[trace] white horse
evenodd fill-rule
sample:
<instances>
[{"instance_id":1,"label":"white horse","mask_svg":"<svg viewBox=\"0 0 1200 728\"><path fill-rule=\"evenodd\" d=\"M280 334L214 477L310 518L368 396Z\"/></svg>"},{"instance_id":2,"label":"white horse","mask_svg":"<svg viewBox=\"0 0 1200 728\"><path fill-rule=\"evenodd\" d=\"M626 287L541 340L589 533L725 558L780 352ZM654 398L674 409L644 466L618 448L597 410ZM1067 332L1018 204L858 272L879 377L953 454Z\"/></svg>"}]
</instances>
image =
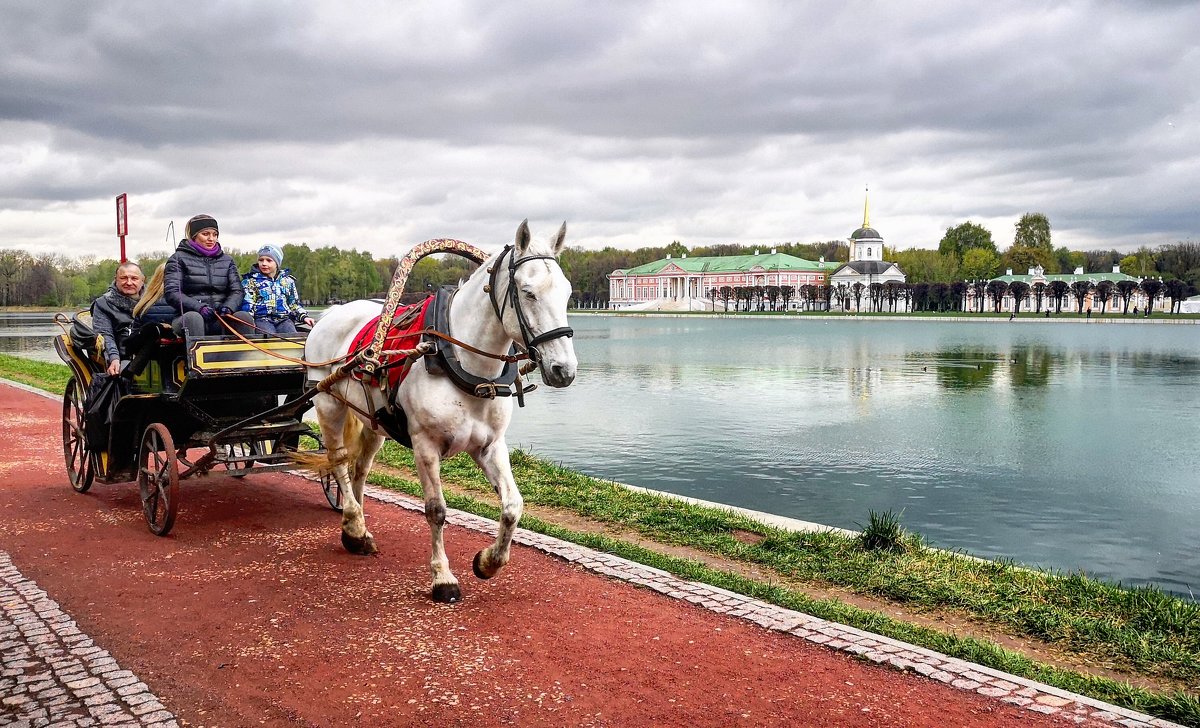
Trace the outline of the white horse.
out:
<instances>
[{"instance_id":1,"label":"white horse","mask_svg":"<svg viewBox=\"0 0 1200 728\"><path fill-rule=\"evenodd\" d=\"M450 567L442 539L446 510L440 478L441 460L467 451L491 483L501 500L501 517L496 541L474 556L473 571L481 579L491 578L509 561L511 540L523 509L523 501L512 473L505 435L513 409L511 396L487 397L464 391L442 372L431 372L418 358L394 395L405 415L432 537L432 598L441 603L461 600L461 589ZM526 222L521 222L512 245L487 260L463 283L452 299L447 314L452 338L481 352L507 354L513 345L540 366L543 382L552 387L567 387L574 380L577 364L566 314L571 288L557 261L567 232L565 222L551 242L533 243ZM374 458L386 437L370 416L386 404L377 387L365 387L355 378L343 379L313 400L327 450L327 465L340 485L343 499L342 543L353 554L372 554L377 549L363 517L363 487ZM307 337L305 360L322 363L346 354L359 331L382 311L380 303L356 301L327 309ZM505 362L441 342L469 377L495 381L501 377ZM331 373L331 366L310 368L309 379L322 379Z\"/></svg>"}]
</instances>

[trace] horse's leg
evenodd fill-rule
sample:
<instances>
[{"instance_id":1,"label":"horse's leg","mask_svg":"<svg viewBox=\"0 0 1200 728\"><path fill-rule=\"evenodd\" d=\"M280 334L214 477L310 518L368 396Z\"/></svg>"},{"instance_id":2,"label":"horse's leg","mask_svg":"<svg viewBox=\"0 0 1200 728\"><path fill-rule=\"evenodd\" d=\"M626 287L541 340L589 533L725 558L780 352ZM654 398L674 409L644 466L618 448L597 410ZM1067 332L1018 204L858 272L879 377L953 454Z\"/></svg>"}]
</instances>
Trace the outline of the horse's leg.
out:
<instances>
[{"instance_id":1,"label":"horse's leg","mask_svg":"<svg viewBox=\"0 0 1200 728\"><path fill-rule=\"evenodd\" d=\"M431 530L431 553L430 564L432 575L432 597L435 602L452 603L462 600L460 587L450 568L443 541L443 529L446 518L446 507L440 479L441 454L436 444L423 437L413 437L413 451L416 468L423 487L426 520Z\"/></svg>"},{"instance_id":2,"label":"horse's leg","mask_svg":"<svg viewBox=\"0 0 1200 728\"><path fill-rule=\"evenodd\" d=\"M476 554L473 561L473 571L479 579L490 579L509 562L512 537L523 511L523 500L512 473L508 449L502 438L472 456L492 484L501 500L501 513L496 542Z\"/></svg>"},{"instance_id":3,"label":"horse's leg","mask_svg":"<svg viewBox=\"0 0 1200 728\"><path fill-rule=\"evenodd\" d=\"M352 482L354 500L360 505L360 509L365 507L364 487L375 458L385 441L385 437L366 427L362 427L359 437L358 454L354 464L354 475ZM366 528L364 515L363 530L363 539L369 545L371 554L376 551L373 536Z\"/></svg>"},{"instance_id":4,"label":"horse's leg","mask_svg":"<svg viewBox=\"0 0 1200 728\"><path fill-rule=\"evenodd\" d=\"M374 543L366 529L361 500L361 487L356 490L353 486L348 470L349 451L347 447L345 428L350 419L354 419L345 405L335 399L323 395L315 398L314 403L329 461L335 463L332 473L342 493L342 510L341 539L344 547L351 553L366 555L376 552ZM353 444L357 445L357 435Z\"/></svg>"}]
</instances>

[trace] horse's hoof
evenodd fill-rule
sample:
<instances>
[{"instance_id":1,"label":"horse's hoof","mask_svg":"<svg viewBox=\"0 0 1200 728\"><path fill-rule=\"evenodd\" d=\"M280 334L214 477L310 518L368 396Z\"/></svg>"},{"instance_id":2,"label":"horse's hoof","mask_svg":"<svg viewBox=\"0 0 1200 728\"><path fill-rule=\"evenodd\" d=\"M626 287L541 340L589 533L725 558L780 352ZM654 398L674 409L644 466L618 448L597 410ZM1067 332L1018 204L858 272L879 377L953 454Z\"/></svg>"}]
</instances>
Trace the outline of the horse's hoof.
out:
<instances>
[{"instance_id":1,"label":"horse's hoof","mask_svg":"<svg viewBox=\"0 0 1200 728\"><path fill-rule=\"evenodd\" d=\"M450 583L446 584L438 584L433 587L432 596L433 600L438 603L452 604L461 601L461 589L457 583Z\"/></svg>"},{"instance_id":2,"label":"horse's hoof","mask_svg":"<svg viewBox=\"0 0 1200 728\"><path fill-rule=\"evenodd\" d=\"M352 554L361 555L371 555L377 553L378 549L375 545L373 538L369 535L359 538L351 537L344 530L341 536L342 543L345 549Z\"/></svg>"},{"instance_id":3,"label":"horse's hoof","mask_svg":"<svg viewBox=\"0 0 1200 728\"><path fill-rule=\"evenodd\" d=\"M483 551L479 551L475 556L473 560L472 567L474 573L476 577L482 580L488 580L495 574L487 574L482 570L481 566Z\"/></svg>"}]
</instances>

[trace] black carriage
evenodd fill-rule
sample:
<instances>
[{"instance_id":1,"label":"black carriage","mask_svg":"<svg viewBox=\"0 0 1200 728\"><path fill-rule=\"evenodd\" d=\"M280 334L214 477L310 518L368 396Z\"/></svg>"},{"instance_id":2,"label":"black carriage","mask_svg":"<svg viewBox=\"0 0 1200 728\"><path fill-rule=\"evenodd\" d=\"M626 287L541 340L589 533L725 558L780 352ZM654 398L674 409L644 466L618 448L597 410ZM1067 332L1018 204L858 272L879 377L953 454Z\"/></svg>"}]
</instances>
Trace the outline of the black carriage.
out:
<instances>
[{"instance_id":1,"label":"black carriage","mask_svg":"<svg viewBox=\"0 0 1200 728\"><path fill-rule=\"evenodd\" d=\"M66 328L54 341L55 350L73 372L63 395L63 446L67 472L73 489L83 494L95 483L138 482L147 527L156 535L166 535L173 526L179 503L179 481L223 467L239 478L252 471L292 469L292 452L321 452L321 441L302 419L312 403L302 363L305 334L247 338L233 336L177 337L168 325L150 325L131 337L124 349L133 356L120 375L108 379L94 342L78 334L78 327ZM331 506L340 510L340 494L335 479L322 478L324 493ZM106 393L112 398L96 397L104 379L119 391Z\"/></svg>"}]
</instances>

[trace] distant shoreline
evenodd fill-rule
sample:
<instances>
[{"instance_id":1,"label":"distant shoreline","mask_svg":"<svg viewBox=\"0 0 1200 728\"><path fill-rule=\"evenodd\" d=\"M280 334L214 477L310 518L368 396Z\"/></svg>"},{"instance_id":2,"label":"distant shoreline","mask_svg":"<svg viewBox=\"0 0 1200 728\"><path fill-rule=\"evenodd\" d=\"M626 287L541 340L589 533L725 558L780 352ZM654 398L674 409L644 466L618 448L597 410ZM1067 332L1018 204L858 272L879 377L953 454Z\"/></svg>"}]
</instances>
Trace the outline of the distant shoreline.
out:
<instances>
[{"instance_id":1,"label":"distant shoreline","mask_svg":"<svg viewBox=\"0 0 1200 728\"><path fill-rule=\"evenodd\" d=\"M1063 313L1046 318L1045 314L1021 314L1010 320L1007 314L930 313L921 315L888 313L800 312L780 312L640 311L603 310L591 309L569 309L569 314L624 317L767 319L771 320L854 321L936 321L1004 323L1051 323L1122 324L1167 324L1200 325L1200 314L1168 314L1157 312L1148 318L1141 315L1095 314L1091 318L1075 313ZM0 314L25 313L72 313L85 307L73 308L29 306L0 306ZM323 306L309 308L314 314L327 308Z\"/></svg>"},{"instance_id":2,"label":"distant shoreline","mask_svg":"<svg viewBox=\"0 0 1200 728\"><path fill-rule=\"evenodd\" d=\"M979 323L1021 323L1092 324L1157 324L1200 325L1200 314L1168 314L1156 313L1152 317L1115 315L1111 314L1088 317L1073 313L1047 317L1043 314L1023 314L1011 319L1005 314L994 315L982 314L964 315L960 313L948 314L936 313L924 315L877 313L849 314L845 313L807 312L794 313L772 312L751 313L743 312L627 311L580 309L570 309L568 314L623 317L743 319L800 321L853 321L857 322L898 321Z\"/></svg>"}]
</instances>

